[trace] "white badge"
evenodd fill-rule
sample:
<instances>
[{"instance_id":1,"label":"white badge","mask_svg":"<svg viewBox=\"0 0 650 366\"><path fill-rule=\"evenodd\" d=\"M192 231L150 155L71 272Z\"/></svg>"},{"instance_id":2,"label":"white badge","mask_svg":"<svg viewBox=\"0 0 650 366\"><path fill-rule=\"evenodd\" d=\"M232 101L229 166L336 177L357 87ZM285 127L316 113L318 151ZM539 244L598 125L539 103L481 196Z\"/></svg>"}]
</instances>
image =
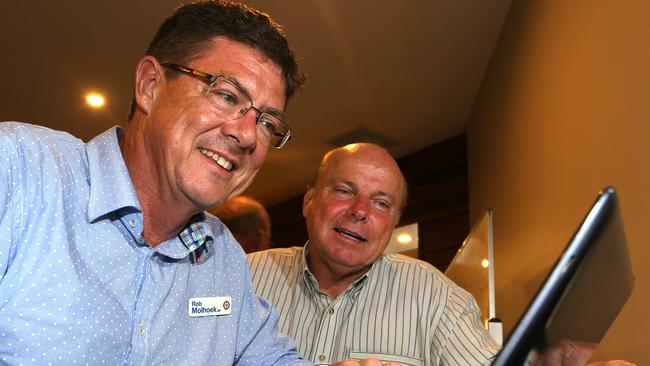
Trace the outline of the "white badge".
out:
<instances>
[{"instance_id":1,"label":"white badge","mask_svg":"<svg viewBox=\"0 0 650 366\"><path fill-rule=\"evenodd\" d=\"M190 298L188 302L188 315L191 317L198 317L213 316L230 315L232 308L232 298L228 296L221 297L212 297Z\"/></svg>"}]
</instances>

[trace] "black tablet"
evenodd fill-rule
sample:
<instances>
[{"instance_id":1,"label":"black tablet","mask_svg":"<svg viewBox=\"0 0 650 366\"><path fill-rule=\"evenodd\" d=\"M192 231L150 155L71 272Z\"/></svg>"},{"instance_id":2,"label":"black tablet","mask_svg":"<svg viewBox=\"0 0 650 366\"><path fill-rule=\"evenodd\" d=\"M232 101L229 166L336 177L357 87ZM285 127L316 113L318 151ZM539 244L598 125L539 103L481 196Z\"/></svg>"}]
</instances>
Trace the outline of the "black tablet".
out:
<instances>
[{"instance_id":1,"label":"black tablet","mask_svg":"<svg viewBox=\"0 0 650 366\"><path fill-rule=\"evenodd\" d=\"M582 364L587 361L632 292L634 280L615 189L608 187L601 192L516 326L512 330L502 349L493 362L492 366L534 365Z\"/></svg>"}]
</instances>

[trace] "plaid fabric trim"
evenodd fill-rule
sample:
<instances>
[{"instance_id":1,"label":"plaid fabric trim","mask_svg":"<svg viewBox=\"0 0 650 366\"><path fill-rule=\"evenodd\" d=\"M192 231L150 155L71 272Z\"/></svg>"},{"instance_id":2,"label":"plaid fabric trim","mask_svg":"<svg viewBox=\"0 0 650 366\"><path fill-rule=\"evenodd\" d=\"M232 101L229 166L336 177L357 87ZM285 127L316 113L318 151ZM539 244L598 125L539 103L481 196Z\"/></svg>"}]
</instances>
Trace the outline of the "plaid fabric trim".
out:
<instances>
[{"instance_id":1,"label":"plaid fabric trim","mask_svg":"<svg viewBox=\"0 0 650 366\"><path fill-rule=\"evenodd\" d=\"M207 225L203 221L193 222L186 228L178 234L181 241L187 249L191 251L190 255L193 262L199 264L203 262L207 258L211 248L212 238L208 233Z\"/></svg>"}]
</instances>

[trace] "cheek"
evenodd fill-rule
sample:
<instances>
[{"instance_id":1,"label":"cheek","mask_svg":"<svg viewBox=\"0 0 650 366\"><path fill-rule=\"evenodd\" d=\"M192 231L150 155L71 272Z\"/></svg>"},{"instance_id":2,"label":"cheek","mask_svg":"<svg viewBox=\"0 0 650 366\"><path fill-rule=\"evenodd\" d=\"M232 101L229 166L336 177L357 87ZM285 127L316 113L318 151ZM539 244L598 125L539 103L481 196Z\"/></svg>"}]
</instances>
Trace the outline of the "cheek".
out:
<instances>
[{"instance_id":1,"label":"cheek","mask_svg":"<svg viewBox=\"0 0 650 366\"><path fill-rule=\"evenodd\" d=\"M331 230L328 229L331 225L328 216L327 210L324 209L326 205L320 204L317 202L312 202L308 209L306 213L308 218L307 220L307 224L312 235L321 239L321 240L331 234Z\"/></svg>"},{"instance_id":2,"label":"cheek","mask_svg":"<svg viewBox=\"0 0 650 366\"><path fill-rule=\"evenodd\" d=\"M260 169L266 159L266 158L268 151L268 147L264 146L260 146L259 143L256 149L251 156L251 169L252 169L256 172Z\"/></svg>"},{"instance_id":3,"label":"cheek","mask_svg":"<svg viewBox=\"0 0 650 366\"><path fill-rule=\"evenodd\" d=\"M209 109L196 107L182 116L185 129L192 133L197 134L208 132L220 126L224 123L219 117L219 116Z\"/></svg>"},{"instance_id":4,"label":"cheek","mask_svg":"<svg viewBox=\"0 0 650 366\"><path fill-rule=\"evenodd\" d=\"M393 225L394 219L393 217L382 217L375 221L374 230L375 237L377 241L377 250L383 250L388 243L392 234L395 225Z\"/></svg>"}]
</instances>

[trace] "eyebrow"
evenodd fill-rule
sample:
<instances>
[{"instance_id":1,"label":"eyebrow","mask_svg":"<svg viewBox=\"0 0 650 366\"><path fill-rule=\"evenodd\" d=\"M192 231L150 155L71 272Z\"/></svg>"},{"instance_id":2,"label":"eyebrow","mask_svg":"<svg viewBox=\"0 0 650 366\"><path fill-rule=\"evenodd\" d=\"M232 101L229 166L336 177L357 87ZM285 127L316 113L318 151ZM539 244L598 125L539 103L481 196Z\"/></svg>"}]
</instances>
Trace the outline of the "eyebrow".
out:
<instances>
[{"instance_id":1,"label":"eyebrow","mask_svg":"<svg viewBox=\"0 0 650 366\"><path fill-rule=\"evenodd\" d=\"M386 192L379 190L380 191L375 191L371 192L370 196L374 198L375 197L387 197L393 204L395 201L395 196L387 192ZM332 182L335 184L342 183L354 188L355 191L359 191L359 189L357 185L353 182L346 180L342 180L337 182Z\"/></svg>"},{"instance_id":2,"label":"eyebrow","mask_svg":"<svg viewBox=\"0 0 650 366\"><path fill-rule=\"evenodd\" d=\"M371 197L384 197L388 198L391 202L392 203L394 203L395 199L395 198L393 195L386 192L380 191L378 191L371 194Z\"/></svg>"},{"instance_id":3,"label":"eyebrow","mask_svg":"<svg viewBox=\"0 0 650 366\"><path fill-rule=\"evenodd\" d=\"M250 93L236 78L229 76L228 76L224 73L219 73L222 75L227 79L236 85L242 91L248 96L251 101L253 100ZM270 114L276 117L283 117L284 113L276 108L270 107L272 108L262 108L264 109L259 108L260 111L266 113ZM252 104L254 105L256 109L255 103Z\"/></svg>"}]
</instances>

